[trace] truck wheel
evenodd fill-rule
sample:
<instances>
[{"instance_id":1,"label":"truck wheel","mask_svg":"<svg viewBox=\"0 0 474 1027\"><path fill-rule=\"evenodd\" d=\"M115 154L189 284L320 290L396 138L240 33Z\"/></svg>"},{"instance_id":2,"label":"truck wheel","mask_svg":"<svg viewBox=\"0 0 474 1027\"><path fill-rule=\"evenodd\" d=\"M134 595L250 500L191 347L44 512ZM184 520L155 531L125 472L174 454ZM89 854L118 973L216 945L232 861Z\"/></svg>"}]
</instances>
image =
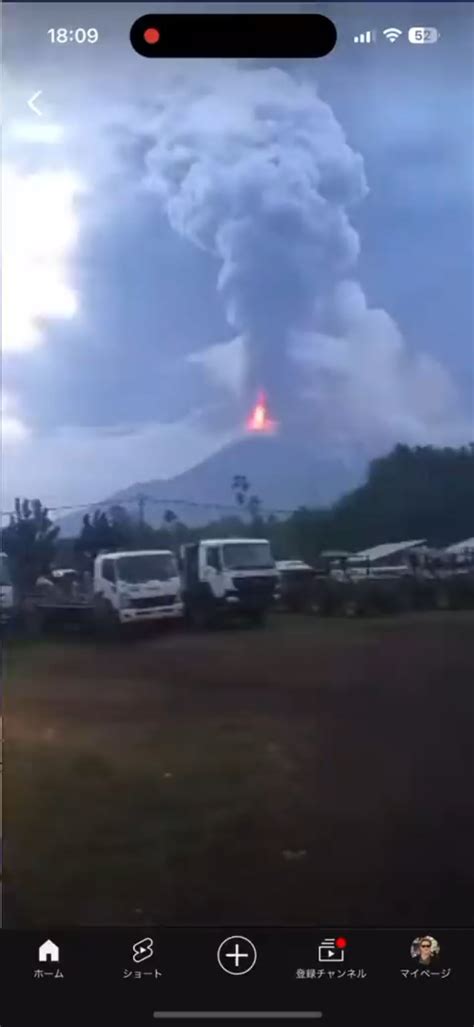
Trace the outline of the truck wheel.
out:
<instances>
[{"instance_id":1,"label":"truck wheel","mask_svg":"<svg viewBox=\"0 0 474 1027\"><path fill-rule=\"evenodd\" d=\"M41 611L33 605L24 607L22 620L27 634L28 635L33 638L39 638L44 631L45 627L45 619Z\"/></svg>"},{"instance_id":2,"label":"truck wheel","mask_svg":"<svg viewBox=\"0 0 474 1027\"><path fill-rule=\"evenodd\" d=\"M107 635L114 640L121 636L121 623L118 615L110 603L108 606L106 616L106 626L105 624Z\"/></svg>"},{"instance_id":3,"label":"truck wheel","mask_svg":"<svg viewBox=\"0 0 474 1027\"><path fill-rule=\"evenodd\" d=\"M256 610L248 613L247 618L251 626L256 627L261 627L265 625L266 621L266 610Z\"/></svg>"},{"instance_id":4,"label":"truck wheel","mask_svg":"<svg viewBox=\"0 0 474 1027\"><path fill-rule=\"evenodd\" d=\"M441 610L449 610L452 605L451 601L451 597L447 588L442 587L438 587L435 594L435 603L436 609Z\"/></svg>"},{"instance_id":5,"label":"truck wheel","mask_svg":"<svg viewBox=\"0 0 474 1027\"><path fill-rule=\"evenodd\" d=\"M212 620L212 614L208 609L200 605L193 605L188 608L186 618L191 627L197 630L205 630L211 626Z\"/></svg>"},{"instance_id":6,"label":"truck wheel","mask_svg":"<svg viewBox=\"0 0 474 1027\"><path fill-rule=\"evenodd\" d=\"M409 586L405 584L401 584L395 595L396 610L400 613L407 613L414 607L413 594Z\"/></svg>"},{"instance_id":7,"label":"truck wheel","mask_svg":"<svg viewBox=\"0 0 474 1027\"><path fill-rule=\"evenodd\" d=\"M349 597L343 600L342 607L342 611L344 616L348 618L353 618L357 616L360 612L359 604L356 599L352 597Z\"/></svg>"},{"instance_id":8,"label":"truck wheel","mask_svg":"<svg viewBox=\"0 0 474 1027\"><path fill-rule=\"evenodd\" d=\"M118 637L120 630L120 624L119 617L109 601L103 600L96 603L94 610L94 619L96 626L104 637L111 639Z\"/></svg>"}]
</instances>

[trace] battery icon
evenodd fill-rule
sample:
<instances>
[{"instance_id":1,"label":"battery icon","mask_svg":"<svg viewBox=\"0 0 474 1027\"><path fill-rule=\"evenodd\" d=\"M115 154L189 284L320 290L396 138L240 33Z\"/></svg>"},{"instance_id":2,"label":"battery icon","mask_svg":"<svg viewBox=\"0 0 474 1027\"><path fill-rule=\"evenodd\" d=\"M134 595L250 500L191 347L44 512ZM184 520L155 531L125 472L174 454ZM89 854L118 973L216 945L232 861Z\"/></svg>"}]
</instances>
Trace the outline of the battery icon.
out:
<instances>
[{"instance_id":1,"label":"battery icon","mask_svg":"<svg viewBox=\"0 0 474 1027\"><path fill-rule=\"evenodd\" d=\"M411 27L408 32L408 39L411 44L419 44L434 43L438 41L440 35L437 29L433 27Z\"/></svg>"}]
</instances>

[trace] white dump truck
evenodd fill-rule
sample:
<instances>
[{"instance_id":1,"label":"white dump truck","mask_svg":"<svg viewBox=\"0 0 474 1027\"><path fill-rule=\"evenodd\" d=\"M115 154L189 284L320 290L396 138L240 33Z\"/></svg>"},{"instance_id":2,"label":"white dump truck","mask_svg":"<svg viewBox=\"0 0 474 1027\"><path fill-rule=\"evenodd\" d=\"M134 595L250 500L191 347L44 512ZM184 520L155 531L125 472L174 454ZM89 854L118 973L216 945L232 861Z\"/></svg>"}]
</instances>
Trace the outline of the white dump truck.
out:
<instances>
[{"instance_id":1,"label":"white dump truck","mask_svg":"<svg viewBox=\"0 0 474 1027\"><path fill-rule=\"evenodd\" d=\"M104 616L123 624L154 620L173 619L181 617L184 612L177 559L170 550L146 550L99 555L94 562L93 585L93 598L96 615L99 619Z\"/></svg>"},{"instance_id":2,"label":"white dump truck","mask_svg":"<svg viewBox=\"0 0 474 1027\"><path fill-rule=\"evenodd\" d=\"M13 619L15 611L15 605L14 592L7 553L6 555L3 551L0 555L0 623L8 623Z\"/></svg>"},{"instance_id":3,"label":"white dump truck","mask_svg":"<svg viewBox=\"0 0 474 1027\"><path fill-rule=\"evenodd\" d=\"M38 623L93 622L99 627L105 629L149 621L177 619L183 616L184 611L177 557L169 550L141 550L101 553L95 558L92 575L77 576L77 581L68 581L67 589L63 587L61 575L53 573L49 582L40 579L34 596L29 597L29 609Z\"/></svg>"},{"instance_id":4,"label":"white dump truck","mask_svg":"<svg viewBox=\"0 0 474 1027\"><path fill-rule=\"evenodd\" d=\"M273 605L279 581L275 563L268 540L259 538L218 538L204 540L183 546L180 555L183 597L187 619L196 626L204 626L224 617L239 615L256 624L263 624L268 609Z\"/></svg>"}]
</instances>

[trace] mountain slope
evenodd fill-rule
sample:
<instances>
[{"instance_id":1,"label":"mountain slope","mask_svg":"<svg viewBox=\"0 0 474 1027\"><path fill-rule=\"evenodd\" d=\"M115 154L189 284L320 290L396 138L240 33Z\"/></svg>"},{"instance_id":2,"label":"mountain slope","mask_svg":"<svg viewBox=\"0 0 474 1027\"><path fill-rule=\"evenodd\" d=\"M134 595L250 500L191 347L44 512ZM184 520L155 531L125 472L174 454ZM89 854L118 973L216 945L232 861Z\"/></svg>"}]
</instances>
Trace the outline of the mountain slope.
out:
<instances>
[{"instance_id":1,"label":"mountain slope","mask_svg":"<svg viewBox=\"0 0 474 1027\"><path fill-rule=\"evenodd\" d=\"M287 433L275 436L251 435L228 445L199 464L173 478L152 480L127 487L104 500L103 507L123 503L133 516L138 512L138 495L145 496L145 514L147 522L155 526L161 523L164 510L169 507L187 524L205 523L236 508L231 486L234 475L245 475L250 484L250 492L261 499L264 512L292 510L301 505L326 506L361 482L362 468L346 465L343 461L318 455L312 446ZM70 515L61 521L62 536L75 535L80 529L83 513ZM221 505L229 509L220 510Z\"/></svg>"}]
</instances>

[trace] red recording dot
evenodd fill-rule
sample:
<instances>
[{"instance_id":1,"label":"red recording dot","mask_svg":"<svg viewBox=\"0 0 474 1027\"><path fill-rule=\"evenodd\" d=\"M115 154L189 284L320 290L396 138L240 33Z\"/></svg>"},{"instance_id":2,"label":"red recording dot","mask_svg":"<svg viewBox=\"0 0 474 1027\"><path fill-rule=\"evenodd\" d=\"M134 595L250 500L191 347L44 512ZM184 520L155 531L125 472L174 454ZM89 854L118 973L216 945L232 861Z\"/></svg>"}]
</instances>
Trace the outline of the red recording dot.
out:
<instances>
[{"instance_id":1,"label":"red recording dot","mask_svg":"<svg viewBox=\"0 0 474 1027\"><path fill-rule=\"evenodd\" d=\"M347 942L346 938L342 937L340 937L336 939L336 947L339 949L343 949L347 946Z\"/></svg>"},{"instance_id":2,"label":"red recording dot","mask_svg":"<svg viewBox=\"0 0 474 1027\"><path fill-rule=\"evenodd\" d=\"M155 28L152 27L145 30L144 35L144 39L146 43L151 44L155 44L159 41L160 37L159 31Z\"/></svg>"}]
</instances>

